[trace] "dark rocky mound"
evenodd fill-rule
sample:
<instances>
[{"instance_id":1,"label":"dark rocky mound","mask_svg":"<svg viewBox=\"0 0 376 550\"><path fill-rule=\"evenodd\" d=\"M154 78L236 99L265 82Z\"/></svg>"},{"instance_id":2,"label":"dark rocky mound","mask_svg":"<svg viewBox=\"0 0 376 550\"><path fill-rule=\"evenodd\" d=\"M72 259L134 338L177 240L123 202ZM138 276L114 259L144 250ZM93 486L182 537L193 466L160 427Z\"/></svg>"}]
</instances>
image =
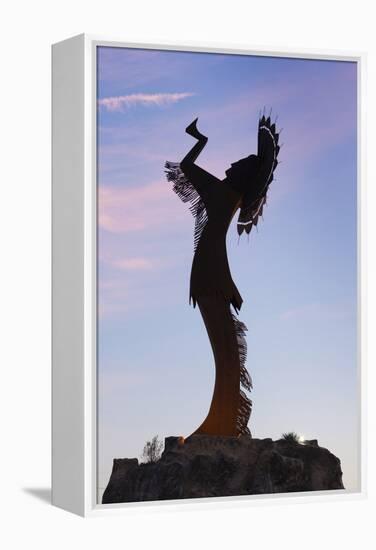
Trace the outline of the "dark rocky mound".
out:
<instances>
[{"instance_id":1,"label":"dark rocky mound","mask_svg":"<svg viewBox=\"0 0 376 550\"><path fill-rule=\"evenodd\" d=\"M303 444L283 439L276 441L269 439L254 439L247 435L237 438L194 435L187 439L172 437L165 438L165 448L160 461L153 463L138 463L138 459L114 459L111 477L102 499L103 504L112 503L193 498L310 491L344 489L340 460L326 449L319 446L316 440L307 441Z\"/></svg>"}]
</instances>

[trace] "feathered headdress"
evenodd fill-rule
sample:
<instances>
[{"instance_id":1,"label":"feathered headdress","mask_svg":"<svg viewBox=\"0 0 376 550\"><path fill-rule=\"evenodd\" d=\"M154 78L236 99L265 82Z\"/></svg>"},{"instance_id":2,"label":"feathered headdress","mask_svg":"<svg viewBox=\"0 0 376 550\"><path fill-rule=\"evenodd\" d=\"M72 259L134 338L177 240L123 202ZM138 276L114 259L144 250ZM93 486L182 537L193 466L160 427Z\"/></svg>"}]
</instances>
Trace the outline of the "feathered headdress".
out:
<instances>
[{"instance_id":1,"label":"feathered headdress","mask_svg":"<svg viewBox=\"0 0 376 550\"><path fill-rule=\"evenodd\" d=\"M276 131L275 123L271 124L270 116L266 119L264 114L259 120L258 129L258 150L257 154L259 161L259 167L256 178L256 181L252 182L252 189L244 196L242 205L237 224L237 228L239 236L245 231L248 235L253 226L257 226L259 217L262 216L263 209L266 202L268 188L273 179L273 173L278 163L277 159L280 148L278 144L279 139L279 135ZM260 190L256 199L254 196L254 189Z\"/></svg>"}]
</instances>

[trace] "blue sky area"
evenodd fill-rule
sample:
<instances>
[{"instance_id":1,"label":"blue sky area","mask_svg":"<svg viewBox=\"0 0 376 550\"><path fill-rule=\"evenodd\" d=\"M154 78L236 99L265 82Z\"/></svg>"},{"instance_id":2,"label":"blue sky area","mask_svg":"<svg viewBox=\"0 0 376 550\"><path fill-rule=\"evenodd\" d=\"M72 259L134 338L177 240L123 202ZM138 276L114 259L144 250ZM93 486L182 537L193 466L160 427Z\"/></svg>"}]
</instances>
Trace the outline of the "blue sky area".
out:
<instances>
[{"instance_id":1,"label":"blue sky area","mask_svg":"<svg viewBox=\"0 0 376 550\"><path fill-rule=\"evenodd\" d=\"M345 62L101 47L98 51L98 204L99 222L98 447L99 487L106 487L114 457L139 457L145 441L153 436L188 435L202 422L210 404L214 381L214 361L200 313L188 305L189 279L193 253L193 219L188 209L173 192L164 175L164 161L180 161L195 141L183 131L194 118L199 117L198 127L210 139L197 163L223 180L230 163L257 151L257 125L260 108L272 109L272 119L278 114L277 127L282 127L280 160L268 197L268 205L256 232L237 241L236 218L228 231L227 244L232 275L245 301L239 317L248 326L248 367L254 383L252 416L249 425L254 438L279 438L283 432L295 431L309 439L316 438L341 459L346 489L358 487L358 417L356 203L357 114L356 63Z\"/></svg>"}]
</instances>

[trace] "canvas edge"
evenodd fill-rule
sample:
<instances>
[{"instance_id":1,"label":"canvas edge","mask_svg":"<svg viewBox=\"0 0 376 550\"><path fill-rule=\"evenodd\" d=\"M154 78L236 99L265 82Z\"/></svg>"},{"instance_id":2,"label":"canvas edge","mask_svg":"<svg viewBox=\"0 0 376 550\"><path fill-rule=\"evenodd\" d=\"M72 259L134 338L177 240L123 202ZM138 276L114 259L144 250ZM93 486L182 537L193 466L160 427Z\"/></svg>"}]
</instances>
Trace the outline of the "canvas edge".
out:
<instances>
[{"instance_id":1,"label":"canvas edge","mask_svg":"<svg viewBox=\"0 0 376 550\"><path fill-rule=\"evenodd\" d=\"M367 470L368 466L367 459L368 448L367 439L367 407L368 403L367 384L367 336L368 332L367 321L367 257L366 253L367 245L367 159L366 155L367 147L366 139L367 131L367 119L366 115L367 103L367 53L362 53L358 59L357 100L357 181L357 298L357 317L358 321L357 328L357 360L359 412L358 425L358 469L359 493L367 497Z\"/></svg>"},{"instance_id":2,"label":"canvas edge","mask_svg":"<svg viewBox=\"0 0 376 550\"><path fill-rule=\"evenodd\" d=\"M85 381L83 369L84 359L84 272L83 265L84 243L84 225L83 210L85 201L83 184L84 174L84 110L85 98L84 75L84 39L81 35L52 46L52 163L52 357L52 447L51 451L52 473L52 504L80 515L85 514L84 499L85 490L84 443L85 430L84 421L84 395Z\"/></svg>"}]
</instances>

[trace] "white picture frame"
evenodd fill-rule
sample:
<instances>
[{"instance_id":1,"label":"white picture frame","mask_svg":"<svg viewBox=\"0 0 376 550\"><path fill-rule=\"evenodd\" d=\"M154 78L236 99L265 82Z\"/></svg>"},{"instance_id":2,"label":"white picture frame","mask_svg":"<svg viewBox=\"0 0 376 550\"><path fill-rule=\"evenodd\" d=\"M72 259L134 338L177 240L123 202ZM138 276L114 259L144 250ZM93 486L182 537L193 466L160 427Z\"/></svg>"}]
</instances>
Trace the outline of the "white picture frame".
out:
<instances>
[{"instance_id":1,"label":"white picture frame","mask_svg":"<svg viewBox=\"0 0 376 550\"><path fill-rule=\"evenodd\" d=\"M327 491L310 493L246 496L225 498L228 506L245 506L282 502L363 498L366 494L365 433L364 422L365 400L365 378L363 354L364 344L364 296L365 290L363 254L365 224L364 141L364 122L363 102L365 54L314 51L275 51L247 46L243 49L226 44L134 44L82 34L52 46L52 213L53 219L52 288L52 501L54 505L82 516L109 514L134 507L146 506L195 507L202 505L216 507L223 498L102 505L97 503L97 441L96 328L97 324L96 237L97 226L96 177L96 48L103 45L130 48L226 53L350 61L357 62L358 73L358 337L359 453L361 466L359 491Z\"/></svg>"}]
</instances>

